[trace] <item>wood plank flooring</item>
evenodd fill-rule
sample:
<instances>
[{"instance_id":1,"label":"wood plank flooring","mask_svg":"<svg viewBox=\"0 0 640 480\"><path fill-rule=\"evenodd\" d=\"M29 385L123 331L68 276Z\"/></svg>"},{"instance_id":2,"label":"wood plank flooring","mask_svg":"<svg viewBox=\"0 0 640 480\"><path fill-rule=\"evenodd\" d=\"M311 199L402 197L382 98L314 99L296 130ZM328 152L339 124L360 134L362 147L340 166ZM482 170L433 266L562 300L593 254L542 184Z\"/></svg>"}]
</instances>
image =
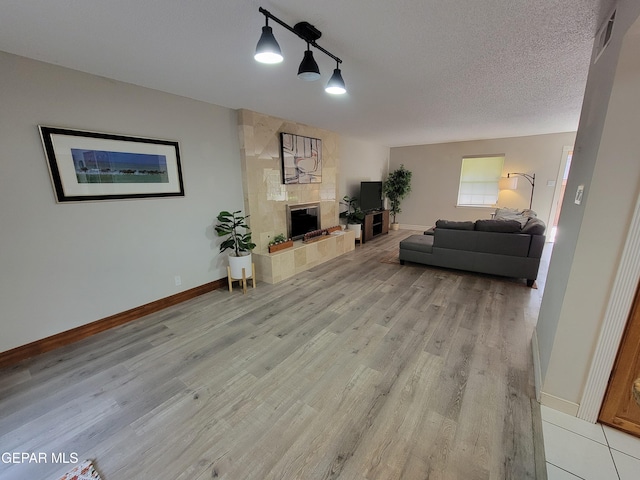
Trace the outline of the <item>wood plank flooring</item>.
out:
<instances>
[{"instance_id":1,"label":"wood plank flooring","mask_svg":"<svg viewBox=\"0 0 640 480\"><path fill-rule=\"evenodd\" d=\"M127 479L304 479L402 480L425 479L545 479L539 411L534 396L530 341L542 292L509 280L411 264L403 266L383 261L402 239L415 232L398 231L358 247L355 251L276 285L260 284L246 293L219 290L0 371L0 452L45 452L48 463L13 464L0 462L0 479L57 479L70 465L51 464L51 453L77 453L80 460L93 459L104 480Z\"/></svg>"}]
</instances>

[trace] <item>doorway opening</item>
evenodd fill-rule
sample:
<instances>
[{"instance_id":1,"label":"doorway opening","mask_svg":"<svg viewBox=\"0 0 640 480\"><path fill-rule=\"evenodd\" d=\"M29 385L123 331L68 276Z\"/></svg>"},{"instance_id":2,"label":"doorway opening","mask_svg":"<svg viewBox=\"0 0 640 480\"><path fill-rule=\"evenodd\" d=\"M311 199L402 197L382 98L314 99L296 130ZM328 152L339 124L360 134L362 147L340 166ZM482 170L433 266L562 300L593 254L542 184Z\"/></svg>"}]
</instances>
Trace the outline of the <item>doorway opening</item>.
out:
<instances>
[{"instance_id":1,"label":"doorway opening","mask_svg":"<svg viewBox=\"0 0 640 480\"><path fill-rule=\"evenodd\" d=\"M573 146L564 146L557 179L556 181L554 195L548 224L549 226L549 233L547 239L548 242L554 242L557 232L557 227L567 183L568 176L570 169L573 152Z\"/></svg>"}]
</instances>

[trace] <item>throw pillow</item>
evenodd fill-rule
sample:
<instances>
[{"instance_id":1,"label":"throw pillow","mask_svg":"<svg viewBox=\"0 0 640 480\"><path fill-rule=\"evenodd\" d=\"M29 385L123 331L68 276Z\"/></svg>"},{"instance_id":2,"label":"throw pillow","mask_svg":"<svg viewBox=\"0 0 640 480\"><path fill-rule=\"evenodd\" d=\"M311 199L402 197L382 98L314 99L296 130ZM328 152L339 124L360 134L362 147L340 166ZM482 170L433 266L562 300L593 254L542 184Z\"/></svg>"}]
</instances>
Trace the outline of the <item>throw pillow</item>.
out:
<instances>
[{"instance_id":1,"label":"throw pillow","mask_svg":"<svg viewBox=\"0 0 640 480\"><path fill-rule=\"evenodd\" d=\"M437 220L435 224L436 228L448 229L463 230L474 230L474 222L470 221L457 221L441 220Z\"/></svg>"},{"instance_id":2,"label":"throw pillow","mask_svg":"<svg viewBox=\"0 0 640 480\"><path fill-rule=\"evenodd\" d=\"M533 211L528 209L524 210L519 210L507 208L498 208L495 212L494 219L499 219L514 220L520 222L521 229L525 226L530 217L534 217L537 215Z\"/></svg>"},{"instance_id":3,"label":"throw pillow","mask_svg":"<svg viewBox=\"0 0 640 480\"><path fill-rule=\"evenodd\" d=\"M493 219L491 220L477 220L475 223L475 229L478 231L494 232L503 233L515 233L521 231L521 226L520 222L515 220L499 219Z\"/></svg>"},{"instance_id":4,"label":"throw pillow","mask_svg":"<svg viewBox=\"0 0 640 480\"><path fill-rule=\"evenodd\" d=\"M542 235L545 233L546 227L545 223L541 220L537 218L533 217L528 220L527 224L523 227L522 232L527 234L534 235Z\"/></svg>"},{"instance_id":5,"label":"throw pillow","mask_svg":"<svg viewBox=\"0 0 640 480\"><path fill-rule=\"evenodd\" d=\"M496 208L494 216L496 218L508 218L516 216L521 214L520 210L504 207L500 208Z\"/></svg>"}]
</instances>

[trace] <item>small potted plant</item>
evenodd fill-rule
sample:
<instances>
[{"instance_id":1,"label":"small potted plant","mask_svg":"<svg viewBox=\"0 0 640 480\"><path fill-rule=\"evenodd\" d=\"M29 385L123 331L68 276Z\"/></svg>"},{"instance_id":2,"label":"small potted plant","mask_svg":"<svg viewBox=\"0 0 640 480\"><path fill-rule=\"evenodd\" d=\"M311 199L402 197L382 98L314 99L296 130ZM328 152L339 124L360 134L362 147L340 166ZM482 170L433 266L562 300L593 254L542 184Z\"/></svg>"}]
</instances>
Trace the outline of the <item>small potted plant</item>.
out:
<instances>
[{"instance_id":1,"label":"small potted plant","mask_svg":"<svg viewBox=\"0 0 640 480\"><path fill-rule=\"evenodd\" d=\"M357 204L357 197L352 197L345 195L342 200L342 204L347 206L347 211L340 213L340 217L347 219L347 229L355 231L357 239L361 238L361 234L362 224L365 217L364 213Z\"/></svg>"},{"instance_id":2,"label":"small potted plant","mask_svg":"<svg viewBox=\"0 0 640 480\"><path fill-rule=\"evenodd\" d=\"M291 239L287 239L284 234L280 233L270 240L268 246L269 253L273 253L293 246L293 242Z\"/></svg>"},{"instance_id":3,"label":"small potted plant","mask_svg":"<svg viewBox=\"0 0 640 480\"><path fill-rule=\"evenodd\" d=\"M239 210L231 213L227 211L221 211L217 217L218 222L214 229L219 237L227 237L220 245L220 251L221 253L229 249L233 250L229 255L229 264L231 271L231 277L235 279L243 278L242 271L244 267L246 278L251 277L252 271L252 261L251 250L255 248L256 244L252 242L250 229L246 222L248 216L243 216ZM244 234L240 231L244 229Z\"/></svg>"},{"instance_id":4,"label":"small potted plant","mask_svg":"<svg viewBox=\"0 0 640 480\"><path fill-rule=\"evenodd\" d=\"M400 202L411 192L411 182L412 172L405 169L404 165L400 165L402 166L389 174L383 186L383 192L390 202L390 211L392 218L391 228L394 230L399 230L399 225L396 221L396 214L401 213Z\"/></svg>"}]
</instances>

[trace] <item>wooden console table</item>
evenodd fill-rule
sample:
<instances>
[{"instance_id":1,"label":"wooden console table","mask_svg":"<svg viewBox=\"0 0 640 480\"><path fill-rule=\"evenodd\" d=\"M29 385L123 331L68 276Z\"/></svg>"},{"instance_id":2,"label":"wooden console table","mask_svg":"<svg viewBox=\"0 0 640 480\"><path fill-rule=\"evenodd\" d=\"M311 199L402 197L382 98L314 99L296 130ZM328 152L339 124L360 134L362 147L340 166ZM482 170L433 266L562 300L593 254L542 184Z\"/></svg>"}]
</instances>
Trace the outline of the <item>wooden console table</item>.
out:
<instances>
[{"instance_id":1,"label":"wooden console table","mask_svg":"<svg viewBox=\"0 0 640 480\"><path fill-rule=\"evenodd\" d=\"M363 244L379 235L387 234L389 230L389 209L365 214L361 241Z\"/></svg>"}]
</instances>

